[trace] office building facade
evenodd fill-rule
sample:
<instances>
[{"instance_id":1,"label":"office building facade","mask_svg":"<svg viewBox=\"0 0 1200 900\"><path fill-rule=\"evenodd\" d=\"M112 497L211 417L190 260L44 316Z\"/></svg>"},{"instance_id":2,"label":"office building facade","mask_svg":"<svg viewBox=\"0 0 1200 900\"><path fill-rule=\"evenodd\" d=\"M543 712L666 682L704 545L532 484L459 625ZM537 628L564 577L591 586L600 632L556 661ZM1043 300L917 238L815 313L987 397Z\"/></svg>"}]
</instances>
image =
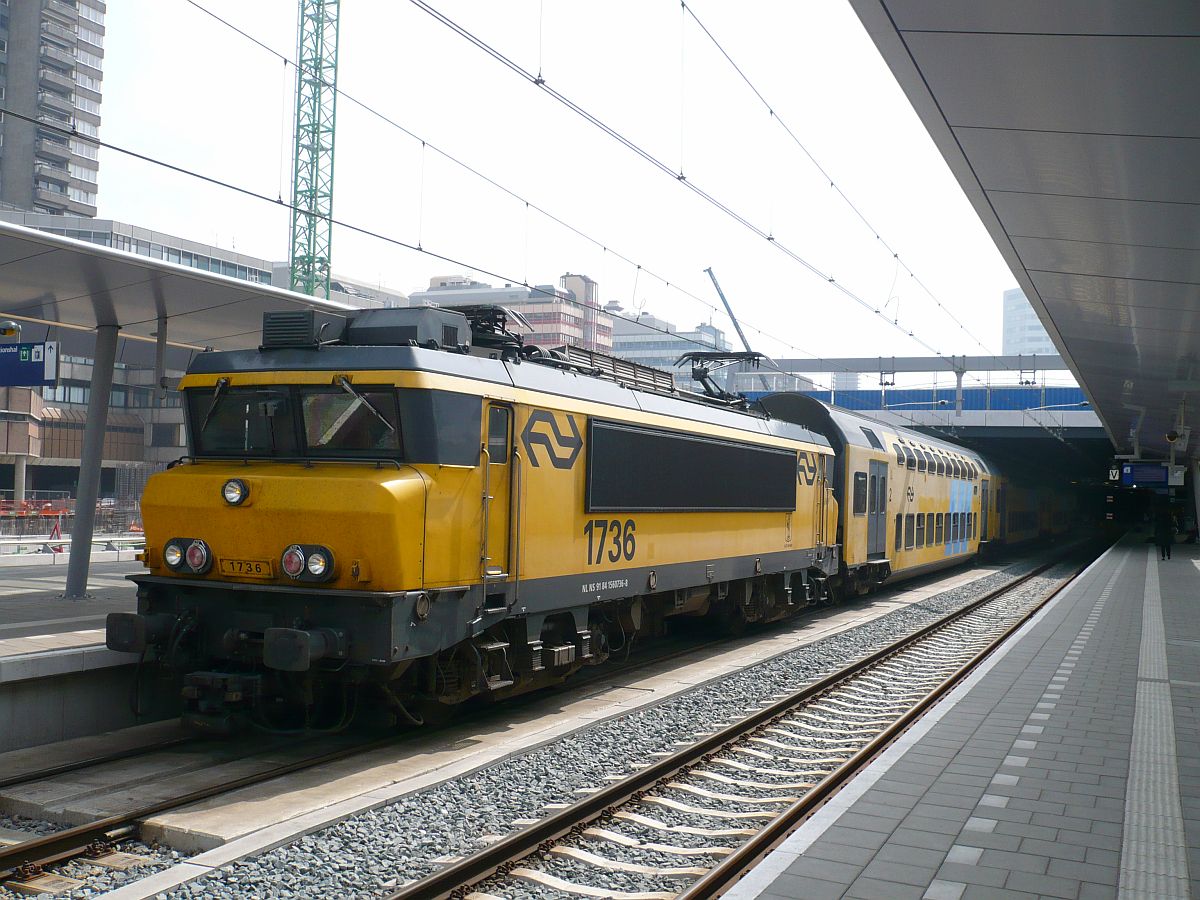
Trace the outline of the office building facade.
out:
<instances>
[{"instance_id":1,"label":"office building facade","mask_svg":"<svg viewBox=\"0 0 1200 900\"><path fill-rule=\"evenodd\" d=\"M520 314L530 325L532 332L521 336L526 344L548 347L571 345L607 354L613 352L613 319L598 308L599 292L597 283L586 276L568 273L561 277L559 286L544 284L531 287L509 284L497 287L462 276L440 276L432 278L428 290L410 293L409 301L412 306L428 305L446 307L481 305L498 305Z\"/></svg>"},{"instance_id":2,"label":"office building facade","mask_svg":"<svg viewBox=\"0 0 1200 900\"><path fill-rule=\"evenodd\" d=\"M1016 288L1003 292L1003 327L1002 352L1006 355L1053 355L1059 352L1046 332L1034 310L1021 289Z\"/></svg>"},{"instance_id":3,"label":"office building facade","mask_svg":"<svg viewBox=\"0 0 1200 900\"><path fill-rule=\"evenodd\" d=\"M98 147L83 138L99 136L103 57L105 4L102 0L17 0L0 4L0 102L15 115L5 115L0 123L0 202L21 209L52 215L94 216L97 211L98 175Z\"/></svg>"}]
</instances>

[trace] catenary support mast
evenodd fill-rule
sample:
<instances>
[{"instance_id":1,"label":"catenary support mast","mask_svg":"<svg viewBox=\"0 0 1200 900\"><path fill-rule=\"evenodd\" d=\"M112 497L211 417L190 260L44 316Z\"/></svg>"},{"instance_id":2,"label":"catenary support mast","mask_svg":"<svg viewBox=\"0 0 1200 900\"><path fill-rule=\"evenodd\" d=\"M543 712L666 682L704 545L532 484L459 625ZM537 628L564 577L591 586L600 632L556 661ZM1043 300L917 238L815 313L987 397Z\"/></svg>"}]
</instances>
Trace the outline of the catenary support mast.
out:
<instances>
[{"instance_id":1,"label":"catenary support mast","mask_svg":"<svg viewBox=\"0 0 1200 900\"><path fill-rule=\"evenodd\" d=\"M290 289L317 296L329 296L331 249L338 30L340 0L300 0L295 134L293 162L293 206L290 257Z\"/></svg>"}]
</instances>

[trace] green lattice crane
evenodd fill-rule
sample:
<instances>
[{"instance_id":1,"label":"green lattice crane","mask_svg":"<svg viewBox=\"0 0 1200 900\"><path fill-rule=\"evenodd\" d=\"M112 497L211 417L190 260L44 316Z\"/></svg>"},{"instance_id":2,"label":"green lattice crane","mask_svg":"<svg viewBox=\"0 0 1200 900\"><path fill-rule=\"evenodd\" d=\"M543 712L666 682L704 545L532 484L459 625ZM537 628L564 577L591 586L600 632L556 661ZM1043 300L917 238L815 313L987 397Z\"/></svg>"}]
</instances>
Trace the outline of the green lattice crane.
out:
<instances>
[{"instance_id":1,"label":"green lattice crane","mask_svg":"<svg viewBox=\"0 0 1200 900\"><path fill-rule=\"evenodd\" d=\"M293 162L293 206L290 255L291 289L312 295L328 296L330 283L338 31L340 0L299 0L299 32L297 66L295 136Z\"/></svg>"}]
</instances>

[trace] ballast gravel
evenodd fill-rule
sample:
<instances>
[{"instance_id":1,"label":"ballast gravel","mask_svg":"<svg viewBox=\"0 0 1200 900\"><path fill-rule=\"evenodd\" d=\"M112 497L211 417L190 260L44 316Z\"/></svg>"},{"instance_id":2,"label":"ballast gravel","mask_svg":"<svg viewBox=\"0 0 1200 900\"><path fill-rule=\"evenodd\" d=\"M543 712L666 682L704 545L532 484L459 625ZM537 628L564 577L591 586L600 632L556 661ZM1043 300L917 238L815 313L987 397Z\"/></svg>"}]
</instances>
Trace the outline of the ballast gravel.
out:
<instances>
[{"instance_id":1,"label":"ballast gravel","mask_svg":"<svg viewBox=\"0 0 1200 900\"><path fill-rule=\"evenodd\" d=\"M903 608L872 621L699 686L653 706L592 725L569 736L351 818L272 851L234 863L165 894L171 900L199 898L373 897L434 871L449 858L465 855L516 829L515 820L543 817L547 804L575 801L579 790L603 784L605 776L624 773L650 760L653 753L673 750L678 741L720 723L736 721L768 701L795 690L1012 581L1038 564L1027 561ZM664 883L629 873L612 873L611 887L619 890L662 889ZM695 819L661 806L643 806L639 813L668 823L695 824ZM546 871L576 874L579 864L547 856ZM530 883L512 897L546 898L561 894ZM1029 590L1042 591L1054 572L1032 581ZM723 820L713 827L740 827L754 821ZM770 780L748 772L744 778ZM625 847L631 857L644 852Z\"/></svg>"},{"instance_id":2,"label":"ballast gravel","mask_svg":"<svg viewBox=\"0 0 1200 900\"><path fill-rule=\"evenodd\" d=\"M158 871L169 868L186 860L187 855L169 849L132 842L122 843L118 850L144 858L146 860L128 869L109 868L91 863L84 859L72 860L53 869L53 874L79 880L84 885L73 890L52 895L58 900L79 900L99 897L126 884L140 880ZM28 898L29 895L10 891L0 884L0 898ZM36 823L45 828L38 833L51 833L64 827L46 823ZM14 826L27 831L32 820L23 820L25 824ZM7 817L0 817L0 825L7 821Z\"/></svg>"}]
</instances>

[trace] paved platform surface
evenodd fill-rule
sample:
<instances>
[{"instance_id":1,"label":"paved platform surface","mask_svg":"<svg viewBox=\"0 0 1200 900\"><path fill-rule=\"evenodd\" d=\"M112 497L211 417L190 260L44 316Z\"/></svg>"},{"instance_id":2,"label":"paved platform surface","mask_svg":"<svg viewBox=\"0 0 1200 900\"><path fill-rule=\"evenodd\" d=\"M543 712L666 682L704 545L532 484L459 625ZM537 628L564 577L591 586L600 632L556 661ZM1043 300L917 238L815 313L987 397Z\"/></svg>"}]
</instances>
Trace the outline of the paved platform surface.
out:
<instances>
[{"instance_id":1,"label":"paved platform surface","mask_svg":"<svg viewBox=\"0 0 1200 900\"><path fill-rule=\"evenodd\" d=\"M1200 546L1177 545L1170 561L1161 561L1143 538L1129 538L1113 548L976 673L726 895L730 898L929 898L1183 898L1200 893Z\"/></svg>"},{"instance_id":2,"label":"paved platform surface","mask_svg":"<svg viewBox=\"0 0 1200 900\"><path fill-rule=\"evenodd\" d=\"M0 571L0 657L104 642L103 628L107 612L136 610L136 588L125 576L145 569L137 561L95 562L90 568L88 587L91 599L77 601L60 599L65 587L66 567L39 565L6 567Z\"/></svg>"}]
</instances>

